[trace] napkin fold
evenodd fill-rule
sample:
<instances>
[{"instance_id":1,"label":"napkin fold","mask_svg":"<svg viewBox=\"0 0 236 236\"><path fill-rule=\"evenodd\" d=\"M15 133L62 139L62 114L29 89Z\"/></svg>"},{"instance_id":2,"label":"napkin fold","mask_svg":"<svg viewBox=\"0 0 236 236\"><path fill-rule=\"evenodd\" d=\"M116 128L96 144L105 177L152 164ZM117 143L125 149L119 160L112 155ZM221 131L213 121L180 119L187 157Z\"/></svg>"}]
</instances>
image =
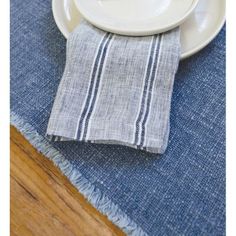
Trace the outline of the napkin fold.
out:
<instances>
[{"instance_id":1,"label":"napkin fold","mask_svg":"<svg viewBox=\"0 0 236 236\"><path fill-rule=\"evenodd\" d=\"M169 132L169 122L171 99L175 74L178 67L180 55L180 32L178 28L162 34L142 37L127 37L105 32L84 21L70 34L67 43L67 50L65 70L59 85L47 128L47 136L56 141L64 141L73 140L112 144L119 144L156 153L163 153L167 147Z\"/></svg>"}]
</instances>

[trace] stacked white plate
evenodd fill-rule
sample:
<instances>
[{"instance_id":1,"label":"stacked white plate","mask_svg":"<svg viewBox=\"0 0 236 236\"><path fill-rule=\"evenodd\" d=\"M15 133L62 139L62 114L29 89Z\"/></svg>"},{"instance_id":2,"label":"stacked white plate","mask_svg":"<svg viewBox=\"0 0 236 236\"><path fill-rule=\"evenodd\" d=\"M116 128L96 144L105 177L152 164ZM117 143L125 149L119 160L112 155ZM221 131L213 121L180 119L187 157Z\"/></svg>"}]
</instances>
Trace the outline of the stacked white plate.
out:
<instances>
[{"instance_id":1,"label":"stacked white plate","mask_svg":"<svg viewBox=\"0 0 236 236\"><path fill-rule=\"evenodd\" d=\"M67 38L69 34L79 23L83 17L94 25L104 30L124 35L140 36L149 35L166 31L180 25L181 33L181 41L182 51L181 58L183 59L196 53L204 47L217 35L224 24L225 20L225 0L138 0L52 0L52 6L54 18L58 27L64 36Z\"/></svg>"}]
</instances>

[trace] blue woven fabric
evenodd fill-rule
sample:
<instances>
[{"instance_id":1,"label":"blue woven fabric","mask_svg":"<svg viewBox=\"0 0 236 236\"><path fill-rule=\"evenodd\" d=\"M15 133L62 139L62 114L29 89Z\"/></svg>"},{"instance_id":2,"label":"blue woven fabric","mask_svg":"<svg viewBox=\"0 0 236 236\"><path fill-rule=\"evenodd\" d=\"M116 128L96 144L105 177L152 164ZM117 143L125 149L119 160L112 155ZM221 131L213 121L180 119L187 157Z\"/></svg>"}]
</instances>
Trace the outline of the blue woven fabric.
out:
<instances>
[{"instance_id":1,"label":"blue woven fabric","mask_svg":"<svg viewBox=\"0 0 236 236\"><path fill-rule=\"evenodd\" d=\"M93 186L90 198L95 206L103 206L103 213L107 214L109 218L129 234L129 230L125 225L128 221L141 231L130 229L134 234L145 232L149 235L212 235L217 236L225 235L225 27L215 40L206 48L194 56L180 63L174 87L171 112L171 127L170 138L167 151L164 155L151 154L126 147L107 145L70 142L51 143L47 147L49 156L51 150L56 150L72 165L73 169L79 171L83 179ZM28 138L38 149L42 151L36 144L35 139L43 140L56 91L64 69L66 42L54 23L51 10L51 0L11 0L11 110L14 115L12 123L24 134L26 126L31 127L39 136ZM99 198L95 199L98 192L118 208L106 206L106 201L102 204ZM122 215L128 217L116 221L116 217Z\"/></svg>"}]
</instances>

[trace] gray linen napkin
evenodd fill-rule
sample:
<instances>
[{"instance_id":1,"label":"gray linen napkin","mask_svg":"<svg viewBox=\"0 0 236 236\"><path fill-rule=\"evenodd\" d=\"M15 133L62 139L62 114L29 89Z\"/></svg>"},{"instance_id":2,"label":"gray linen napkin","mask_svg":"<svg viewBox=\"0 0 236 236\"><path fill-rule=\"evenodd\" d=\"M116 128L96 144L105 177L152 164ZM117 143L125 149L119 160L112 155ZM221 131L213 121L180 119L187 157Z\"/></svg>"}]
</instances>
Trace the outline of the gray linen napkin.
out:
<instances>
[{"instance_id":1,"label":"gray linen napkin","mask_svg":"<svg viewBox=\"0 0 236 236\"><path fill-rule=\"evenodd\" d=\"M169 121L171 98L175 74L178 67L180 55L180 34L178 28L163 34L143 37L128 37L112 34L98 29L86 22L82 22L70 35L67 42L67 53L65 70L59 86L47 128L47 135L57 141L70 140L87 141L99 143L120 144L156 153L163 153L167 147L169 132Z\"/></svg>"}]
</instances>

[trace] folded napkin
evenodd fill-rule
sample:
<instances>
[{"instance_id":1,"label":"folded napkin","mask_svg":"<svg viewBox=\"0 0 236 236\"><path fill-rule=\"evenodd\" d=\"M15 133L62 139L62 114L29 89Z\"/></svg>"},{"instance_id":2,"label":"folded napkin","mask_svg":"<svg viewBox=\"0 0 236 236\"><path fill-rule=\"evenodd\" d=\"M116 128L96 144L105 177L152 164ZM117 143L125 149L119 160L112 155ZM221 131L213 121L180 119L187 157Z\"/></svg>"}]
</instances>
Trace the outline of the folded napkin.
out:
<instances>
[{"instance_id":1,"label":"folded napkin","mask_svg":"<svg viewBox=\"0 0 236 236\"><path fill-rule=\"evenodd\" d=\"M121 36L102 31L84 21L70 34L67 43L67 53L65 70L58 89L48 124L47 135L56 141L76 140L112 144L119 144L156 153L163 153L167 147L169 132L169 121L171 98L175 74L178 67L180 55L180 34L178 28L163 34L143 37L131 37Z\"/></svg>"}]
</instances>

